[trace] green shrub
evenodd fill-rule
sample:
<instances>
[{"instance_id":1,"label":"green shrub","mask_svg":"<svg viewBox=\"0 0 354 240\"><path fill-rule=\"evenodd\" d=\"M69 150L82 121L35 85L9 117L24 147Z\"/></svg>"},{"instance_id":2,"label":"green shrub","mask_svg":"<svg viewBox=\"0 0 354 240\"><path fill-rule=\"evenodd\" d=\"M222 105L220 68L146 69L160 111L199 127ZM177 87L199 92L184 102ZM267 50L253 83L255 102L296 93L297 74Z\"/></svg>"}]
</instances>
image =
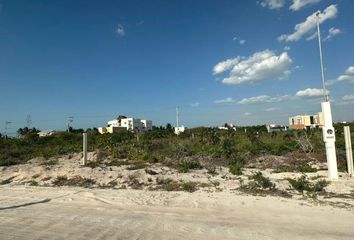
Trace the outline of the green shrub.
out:
<instances>
[{"instance_id":1,"label":"green shrub","mask_svg":"<svg viewBox=\"0 0 354 240\"><path fill-rule=\"evenodd\" d=\"M231 165L229 168L230 173L232 173L234 175L242 175L242 168L238 165Z\"/></svg>"},{"instance_id":2,"label":"green shrub","mask_svg":"<svg viewBox=\"0 0 354 240\"><path fill-rule=\"evenodd\" d=\"M315 183L314 184L309 181L305 175L304 175L299 178L295 179L288 179L288 181L295 190L302 193L305 191L310 192L320 192L324 191L324 188L329 184L328 182L324 180L320 180Z\"/></svg>"},{"instance_id":3,"label":"green shrub","mask_svg":"<svg viewBox=\"0 0 354 240\"><path fill-rule=\"evenodd\" d=\"M246 161L242 158L235 158L229 162L229 169L230 173L232 173L234 175L242 175L242 167L244 166L245 162Z\"/></svg>"},{"instance_id":4,"label":"green shrub","mask_svg":"<svg viewBox=\"0 0 354 240\"><path fill-rule=\"evenodd\" d=\"M59 176L52 182L54 186L76 186L88 188L93 186L93 185L97 183L92 179L86 178L79 176L75 176L72 178L70 178L70 179L65 176Z\"/></svg>"},{"instance_id":5,"label":"green shrub","mask_svg":"<svg viewBox=\"0 0 354 240\"><path fill-rule=\"evenodd\" d=\"M255 185L257 188L266 189L270 190L275 189L275 184L271 182L272 181L268 178L263 176L264 175L260 172L257 172L248 178L254 181Z\"/></svg>"},{"instance_id":6,"label":"green shrub","mask_svg":"<svg viewBox=\"0 0 354 240\"><path fill-rule=\"evenodd\" d=\"M194 169L201 169L202 167L199 162L196 161L184 160L179 163L178 168L179 172L183 173L187 173L189 170Z\"/></svg>"},{"instance_id":7,"label":"green shrub","mask_svg":"<svg viewBox=\"0 0 354 240\"><path fill-rule=\"evenodd\" d=\"M182 184L182 187L183 191L192 192L196 191L198 189L197 187L197 183L193 182L186 182Z\"/></svg>"}]
</instances>

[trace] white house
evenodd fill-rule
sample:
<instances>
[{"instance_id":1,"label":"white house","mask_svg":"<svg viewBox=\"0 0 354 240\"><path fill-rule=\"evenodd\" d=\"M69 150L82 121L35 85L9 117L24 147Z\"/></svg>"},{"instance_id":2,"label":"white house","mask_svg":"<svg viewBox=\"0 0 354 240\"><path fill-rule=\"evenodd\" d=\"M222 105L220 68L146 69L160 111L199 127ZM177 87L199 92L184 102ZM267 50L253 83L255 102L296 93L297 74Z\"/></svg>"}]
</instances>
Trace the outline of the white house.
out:
<instances>
[{"instance_id":1,"label":"white house","mask_svg":"<svg viewBox=\"0 0 354 240\"><path fill-rule=\"evenodd\" d=\"M236 126L233 124L224 124L224 126L219 126L218 129L223 130L232 130L236 131Z\"/></svg>"},{"instance_id":2,"label":"white house","mask_svg":"<svg viewBox=\"0 0 354 240\"><path fill-rule=\"evenodd\" d=\"M152 130L152 121L150 120L143 120L135 118L128 118L124 116L119 116L115 119L107 122L107 127L101 128L98 129L101 134L106 133L113 133L118 132L124 130L126 130L134 132L142 132L150 130Z\"/></svg>"},{"instance_id":3,"label":"white house","mask_svg":"<svg viewBox=\"0 0 354 240\"><path fill-rule=\"evenodd\" d=\"M282 125L270 124L268 125L266 125L267 130L269 133L272 132L282 131L286 131L288 130L287 126Z\"/></svg>"},{"instance_id":4,"label":"white house","mask_svg":"<svg viewBox=\"0 0 354 240\"><path fill-rule=\"evenodd\" d=\"M174 129L174 133L177 135L178 135L183 132L185 131L185 127L183 126L179 127L175 127Z\"/></svg>"},{"instance_id":5,"label":"white house","mask_svg":"<svg viewBox=\"0 0 354 240\"><path fill-rule=\"evenodd\" d=\"M54 130L48 130L46 131L41 131L37 133L39 136L40 137L44 137L53 135L56 131Z\"/></svg>"}]
</instances>

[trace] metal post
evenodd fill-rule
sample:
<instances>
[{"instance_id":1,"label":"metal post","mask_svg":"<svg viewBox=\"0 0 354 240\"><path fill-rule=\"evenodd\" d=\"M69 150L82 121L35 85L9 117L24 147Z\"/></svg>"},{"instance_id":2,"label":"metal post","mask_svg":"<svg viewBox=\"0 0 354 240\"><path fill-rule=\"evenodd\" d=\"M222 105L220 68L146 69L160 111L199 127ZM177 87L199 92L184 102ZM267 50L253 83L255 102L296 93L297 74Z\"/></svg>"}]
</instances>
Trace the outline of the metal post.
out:
<instances>
[{"instance_id":1,"label":"metal post","mask_svg":"<svg viewBox=\"0 0 354 240\"><path fill-rule=\"evenodd\" d=\"M323 87L324 102L321 103L321 107L323 115L324 124L322 129L323 135L323 141L325 142L326 154L328 170L328 176L329 180L334 180L338 179L337 161L336 157L335 140L335 131L333 125L331 109L330 103L325 84L324 70L323 63L321 40L320 31L320 25L319 21L320 15L319 11L316 13L318 40L320 57L321 75Z\"/></svg>"},{"instance_id":2,"label":"metal post","mask_svg":"<svg viewBox=\"0 0 354 240\"><path fill-rule=\"evenodd\" d=\"M322 130L323 136L323 140L325 144L327 161L328 171L328 176L329 180L334 180L338 179L337 161L336 157L335 140L335 131L333 125L331 111L330 102L322 102L321 105L323 116L324 124Z\"/></svg>"},{"instance_id":3,"label":"metal post","mask_svg":"<svg viewBox=\"0 0 354 240\"><path fill-rule=\"evenodd\" d=\"M178 129L179 125L179 108L177 105L176 110L176 126Z\"/></svg>"},{"instance_id":4,"label":"metal post","mask_svg":"<svg viewBox=\"0 0 354 240\"><path fill-rule=\"evenodd\" d=\"M354 177L354 172L353 159L352 146L351 142L350 127L348 126L344 126L344 134L345 140L346 152L347 164L348 174L352 177Z\"/></svg>"},{"instance_id":5,"label":"metal post","mask_svg":"<svg viewBox=\"0 0 354 240\"><path fill-rule=\"evenodd\" d=\"M85 166L87 162L87 133L83 133L83 154L82 165Z\"/></svg>"},{"instance_id":6,"label":"metal post","mask_svg":"<svg viewBox=\"0 0 354 240\"><path fill-rule=\"evenodd\" d=\"M319 11L316 13L317 19L317 28L318 40L320 56L321 73L323 88L324 101L328 101L328 96L327 91L325 85L325 79L324 74L323 61L322 52L321 39L319 23L320 12Z\"/></svg>"}]
</instances>

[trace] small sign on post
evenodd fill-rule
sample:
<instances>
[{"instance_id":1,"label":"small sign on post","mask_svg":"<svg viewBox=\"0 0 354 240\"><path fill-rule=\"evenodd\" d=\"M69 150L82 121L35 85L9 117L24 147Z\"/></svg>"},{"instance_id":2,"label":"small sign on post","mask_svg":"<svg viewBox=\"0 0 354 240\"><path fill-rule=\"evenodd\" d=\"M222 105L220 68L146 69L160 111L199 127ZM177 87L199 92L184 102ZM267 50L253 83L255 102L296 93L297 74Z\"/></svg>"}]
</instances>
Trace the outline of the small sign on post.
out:
<instances>
[{"instance_id":1,"label":"small sign on post","mask_svg":"<svg viewBox=\"0 0 354 240\"><path fill-rule=\"evenodd\" d=\"M85 166L87 162L87 133L83 133L83 152L82 165Z\"/></svg>"},{"instance_id":2,"label":"small sign on post","mask_svg":"<svg viewBox=\"0 0 354 240\"><path fill-rule=\"evenodd\" d=\"M346 150L347 164L348 174L352 177L354 177L353 157L352 148L350 132L350 127L348 126L344 126L344 132L345 142Z\"/></svg>"}]
</instances>

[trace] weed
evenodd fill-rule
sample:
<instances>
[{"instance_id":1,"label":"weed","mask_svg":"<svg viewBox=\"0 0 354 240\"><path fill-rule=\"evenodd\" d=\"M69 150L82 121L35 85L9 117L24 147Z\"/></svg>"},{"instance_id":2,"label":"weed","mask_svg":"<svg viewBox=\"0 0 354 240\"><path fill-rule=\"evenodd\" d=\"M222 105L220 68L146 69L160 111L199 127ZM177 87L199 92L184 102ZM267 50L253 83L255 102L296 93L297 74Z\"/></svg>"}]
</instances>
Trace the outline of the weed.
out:
<instances>
[{"instance_id":1,"label":"weed","mask_svg":"<svg viewBox=\"0 0 354 240\"><path fill-rule=\"evenodd\" d=\"M87 167L96 168L101 166L102 164L102 160L98 160L94 161L88 161L86 164Z\"/></svg>"},{"instance_id":2,"label":"weed","mask_svg":"<svg viewBox=\"0 0 354 240\"><path fill-rule=\"evenodd\" d=\"M0 184L1 185L3 185L8 184L12 182L12 179L16 178L14 177L14 176L7 179L1 181Z\"/></svg>"},{"instance_id":3,"label":"weed","mask_svg":"<svg viewBox=\"0 0 354 240\"><path fill-rule=\"evenodd\" d=\"M49 176L45 177L41 180L43 181L47 181L51 179L51 177Z\"/></svg>"},{"instance_id":4,"label":"weed","mask_svg":"<svg viewBox=\"0 0 354 240\"><path fill-rule=\"evenodd\" d=\"M272 181L268 178L263 176L264 175L260 172L258 172L248 178L255 181L254 182L257 187L258 188L271 190L275 189L275 184L271 182Z\"/></svg>"},{"instance_id":5,"label":"weed","mask_svg":"<svg viewBox=\"0 0 354 240\"><path fill-rule=\"evenodd\" d=\"M147 165L147 164L141 161L139 161L131 163L134 164L129 166L125 169L130 170L135 170L142 169L148 166Z\"/></svg>"},{"instance_id":6,"label":"weed","mask_svg":"<svg viewBox=\"0 0 354 240\"><path fill-rule=\"evenodd\" d=\"M241 159L232 159L229 163L229 170L231 174L236 175L242 175L242 167L244 166L245 162L243 158L239 158Z\"/></svg>"},{"instance_id":7,"label":"weed","mask_svg":"<svg viewBox=\"0 0 354 240\"><path fill-rule=\"evenodd\" d=\"M314 184L309 181L305 175L304 175L299 178L295 179L287 179L293 188L299 192L303 193L305 191L312 193L316 192L320 192L324 191L324 189L328 184L328 182L324 180L320 180L315 183Z\"/></svg>"},{"instance_id":8,"label":"weed","mask_svg":"<svg viewBox=\"0 0 354 240\"><path fill-rule=\"evenodd\" d=\"M198 191L197 184L198 183L194 182L188 181L190 182L186 182L182 184L182 187L183 191L192 192L196 191L197 189Z\"/></svg>"},{"instance_id":9,"label":"weed","mask_svg":"<svg viewBox=\"0 0 354 240\"><path fill-rule=\"evenodd\" d=\"M229 170L231 174L236 175L242 175L242 171L241 166L237 165L230 165Z\"/></svg>"},{"instance_id":10,"label":"weed","mask_svg":"<svg viewBox=\"0 0 354 240\"><path fill-rule=\"evenodd\" d=\"M249 177L251 181L246 184L244 184L242 178L240 181L241 186L239 189L244 192L256 195L264 195L269 194L283 197L290 198L291 196L290 194L285 191L279 190L276 188L275 184L271 182L272 181L268 178L263 176L261 172L258 172Z\"/></svg>"},{"instance_id":11,"label":"weed","mask_svg":"<svg viewBox=\"0 0 354 240\"><path fill-rule=\"evenodd\" d=\"M37 181L33 180L31 180L28 182L30 186L38 186L39 185Z\"/></svg>"},{"instance_id":12,"label":"weed","mask_svg":"<svg viewBox=\"0 0 354 240\"><path fill-rule=\"evenodd\" d=\"M146 168L145 171L147 174L152 175L156 175L159 174L155 171L151 169Z\"/></svg>"},{"instance_id":13,"label":"weed","mask_svg":"<svg viewBox=\"0 0 354 240\"><path fill-rule=\"evenodd\" d=\"M106 163L107 166L116 166L118 167L123 165L127 165L131 164L128 162L130 161L124 160L115 159L111 161Z\"/></svg>"},{"instance_id":14,"label":"weed","mask_svg":"<svg viewBox=\"0 0 354 240\"><path fill-rule=\"evenodd\" d=\"M211 175L213 175L213 176L218 174L216 170L216 167L215 166L211 166L207 168L207 173Z\"/></svg>"},{"instance_id":15,"label":"weed","mask_svg":"<svg viewBox=\"0 0 354 240\"><path fill-rule=\"evenodd\" d=\"M184 160L180 162L178 168L179 172L183 173L187 173L189 170L194 169L201 169L202 167L199 162L195 161Z\"/></svg>"},{"instance_id":16,"label":"weed","mask_svg":"<svg viewBox=\"0 0 354 240\"><path fill-rule=\"evenodd\" d=\"M84 178L80 176L74 176L74 177L69 179L65 176L59 176L53 181L53 185L58 186L77 186L82 187L89 188L96 184L96 183L93 179L85 178Z\"/></svg>"},{"instance_id":17,"label":"weed","mask_svg":"<svg viewBox=\"0 0 354 240\"><path fill-rule=\"evenodd\" d=\"M58 164L59 161L56 159L47 159L49 160L45 160L41 165L48 166L52 166Z\"/></svg>"}]
</instances>

